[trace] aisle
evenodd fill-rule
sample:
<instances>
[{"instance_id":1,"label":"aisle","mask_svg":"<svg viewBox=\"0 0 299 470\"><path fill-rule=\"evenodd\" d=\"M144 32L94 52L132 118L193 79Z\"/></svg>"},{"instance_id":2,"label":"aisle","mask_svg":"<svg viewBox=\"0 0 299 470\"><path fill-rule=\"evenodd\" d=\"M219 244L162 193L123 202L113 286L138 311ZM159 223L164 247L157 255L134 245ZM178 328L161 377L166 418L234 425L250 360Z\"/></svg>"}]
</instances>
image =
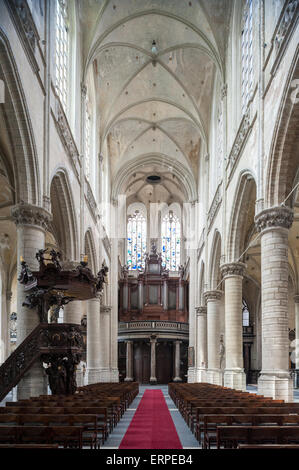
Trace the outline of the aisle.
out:
<instances>
[{"instance_id":1,"label":"aisle","mask_svg":"<svg viewBox=\"0 0 299 470\"><path fill-rule=\"evenodd\" d=\"M118 449L181 449L182 446L161 390L151 390L146 390L127 431Z\"/></svg>"},{"instance_id":2,"label":"aisle","mask_svg":"<svg viewBox=\"0 0 299 470\"><path fill-rule=\"evenodd\" d=\"M146 390L160 390L163 394L165 402L175 427L180 442L183 449L200 448L200 446L188 427L168 394L168 386L166 385L157 386L145 385L140 385L139 394L135 399L127 410L122 418L105 443L102 447L104 449L118 449L134 417L143 396Z\"/></svg>"}]
</instances>

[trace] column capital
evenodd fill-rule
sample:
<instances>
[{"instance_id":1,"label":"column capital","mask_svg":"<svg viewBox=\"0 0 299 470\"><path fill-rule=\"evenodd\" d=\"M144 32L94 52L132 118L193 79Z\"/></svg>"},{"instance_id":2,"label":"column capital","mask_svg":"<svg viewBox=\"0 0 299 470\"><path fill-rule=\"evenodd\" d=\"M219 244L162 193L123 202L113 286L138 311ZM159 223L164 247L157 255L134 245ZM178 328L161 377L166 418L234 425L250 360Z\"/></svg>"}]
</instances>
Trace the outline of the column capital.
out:
<instances>
[{"instance_id":1,"label":"column capital","mask_svg":"<svg viewBox=\"0 0 299 470\"><path fill-rule=\"evenodd\" d=\"M198 306L200 307L195 307L196 312L197 316L205 316L207 313L207 307L205 306Z\"/></svg>"},{"instance_id":2,"label":"column capital","mask_svg":"<svg viewBox=\"0 0 299 470\"><path fill-rule=\"evenodd\" d=\"M295 294L294 297L294 301L295 303L299 303L299 294Z\"/></svg>"},{"instance_id":3,"label":"column capital","mask_svg":"<svg viewBox=\"0 0 299 470\"><path fill-rule=\"evenodd\" d=\"M12 207L11 214L13 218L16 225L19 226L25 225L36 226L43 229L43 230L47 230L52 219L52 214L46 210L42 207L24 203L20 203Z\"/></svg>"},{"instance_id":4,"label":"column capital","mask_svg":"<svg viewBox=\"0 0 299 470\"><path fill-rule=\"evenodd\" d=\"M280 228L284 228L288 229L292 226L294 216L293 211L289 207L283 206L276 206L264 210L257 214L254 218L257 230L260 232L267 229Z\"/></svg>"},{"instance_id":5,"label":"column capital","mask_svg":"<svg viewBox=\"0 0 299 470\"><path fill-rule=\"evenodd\" d=\"M246 266L244 263L240 262L235 262L231 263L226 263L220 266L220 268L221 274L223 279L234 276L239 276L243 277Z\"/></svg>"},{"instance_id":6,"label":"column capital","mask_svg":"<svg viewBox=\"0 0 299 470\"><path fill-rule=\"evenodd\" d=\"M212 291L208 291L204 292L204 297L206 302L210 301L219 300L221 299L223 292L224 291L218 290L210 290Z\"/></svg>"},{"instance_id":7,"label":"column capital","mask_svg":"<svg viewBox=\"0 0 299 470\"><path fill-rule=\"evenodd\" d=\"M101 313L103 313L110 314L111 312L112 307L110 306L105 305L101 305Z\"/></svg>"}]
</instances>

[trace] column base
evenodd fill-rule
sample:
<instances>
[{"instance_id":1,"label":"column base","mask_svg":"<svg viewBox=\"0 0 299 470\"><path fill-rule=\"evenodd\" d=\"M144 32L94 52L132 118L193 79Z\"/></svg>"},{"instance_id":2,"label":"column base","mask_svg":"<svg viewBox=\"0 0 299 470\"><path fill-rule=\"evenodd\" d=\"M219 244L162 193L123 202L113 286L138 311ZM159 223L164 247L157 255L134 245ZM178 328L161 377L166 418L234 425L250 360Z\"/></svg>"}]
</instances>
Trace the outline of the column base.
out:
<instances>
[{"instance_id":1,"label":"column base","mask_svg":"<svg viewBox=\"0 0 299 470\"><path fill-rule=\"evenodd\" d=\"M246 375L243 369L232 370L230 369L225 369L224 374L224 386L230 388L243 391L246 391Z\"/></svg>"},{"instance_id":2,"label":"column base","mask_svg":"<svg viewBox=\"0 0 299 470\"><path fill-rule=\"evenodd\" d=\"M207 370L202 368L197 368L195 372L196 378L196 382L202 383L206 383L207 381Z\"/></svg>"},{"instance_id":3,"label":"column base","mask_svg":"<svg viewBox=\"0 0 299 470\"><path fill-rule=\"evenodd\" d=\"M124 382L132 382L133 380L134 379L130 377L126 377L124 380Z\"/></svg>"},{"instance_id":4,"label":"column base","mask_svg":"<svg viewBox=\"0 0 299 470\"><path fill-rule=\"evenodd\" d=\"M179 377L174 377L173 380L173 382L182 382L182 379Z\"/></svg>"},{"instance_id":5,"label":"column base","mask_svg":"<svg viewBox=\"0 0 299 470\"><path fill-rule=\"evenodd\" d=\"M262 373L258 379L258 394L264 395L266 397L271 397L274 399L281 399L287 402L293 402L293 383L292 379L288 373Z\"/></svg>"},{"instance_id":6,"label":"column base","mask_svg":"<svg viewBox=\"0 0 299 470\"><path fill-rule=\"evenodd\" d=\"M97 383L101 381L101 371L97 368L93 369L91 368L87 368L86 373L86 384L88 385Z\"/></svg>"},{"instance_id":7,"label":"column base","mask_svg":"<svg viewBox=\"0 0 299 470\"><path fill-rule=\"evenodd\" d=\"M187 382L190 383L194 383L196 382L196 378L195 369L194 367L190 367L189 369L188 367L187 378Z\"/></svg>"},{"instance_id":8,"label":"column base","mask_svg":"<svg viewBox=\"0 0 299 470\"><path fill-rule=\"evenodd\" d=\"M209 383L222 386L223 384L223 374L221 370L217 369L208 369L206 373L207 384L208 383Z\"/></svg>"},{"instance_id":9,"label":"column base","mask_svg":"<svg viewBox=\"0 0 299 470\"><path fill-rule=\"evenodd\" d=\"M154 384L153 385L157 384L157 378L153 377L150 377L150 384Z\"/></svg>"},{"instance_id":10,"label":"column base","mask_svg":"<svg viewBox=\"0 0 299 470\"><path fill-rule=\"evenodd\" d=\"M101 369L98 369L98 382L103 382L112 383L119 382L119 374L118 369L103 368L99 368Z\"/></svg>"}]
</instances>

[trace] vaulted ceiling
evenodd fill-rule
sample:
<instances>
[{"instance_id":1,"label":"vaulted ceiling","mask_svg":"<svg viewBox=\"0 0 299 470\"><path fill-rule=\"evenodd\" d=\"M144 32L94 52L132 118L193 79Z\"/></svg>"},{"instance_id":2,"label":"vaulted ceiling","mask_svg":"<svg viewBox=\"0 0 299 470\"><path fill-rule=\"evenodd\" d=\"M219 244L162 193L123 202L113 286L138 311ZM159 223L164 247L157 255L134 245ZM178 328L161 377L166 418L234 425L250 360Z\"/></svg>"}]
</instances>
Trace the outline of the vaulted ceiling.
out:
<instances>
[{"instance_id":1,"label":"vaulted ceiling","mask_svg":"<svg viewBox=\"0 0 299 470\"><path fill-rule=\"evenodd\" d=\"M190 172L196 185L200 152L209 139L212 99L216 75L223 82L224 62L232 4L232 0L88 0L80 3L79 10L83 33L83 52L86 72L92 69L94 76L99 124L98 134L101 146L109 155L112 181L122 167L132 161L140 161L146 156L147 165L143 172L144 178L154 172L160 174L170 171L169 160ZM161 167L149 168L147 157L151 154L161 156ZM165 188L151 188L143 184L139 194L141 199L145 197L143 190L149 193L162 194ZM153 40L156 44L157 52L152 52ZM140 180L140 171L135 177ZM134 186L130 180L131 191ZM133 171L128 177L132 178Z\"/></svg>"}]
</instances>

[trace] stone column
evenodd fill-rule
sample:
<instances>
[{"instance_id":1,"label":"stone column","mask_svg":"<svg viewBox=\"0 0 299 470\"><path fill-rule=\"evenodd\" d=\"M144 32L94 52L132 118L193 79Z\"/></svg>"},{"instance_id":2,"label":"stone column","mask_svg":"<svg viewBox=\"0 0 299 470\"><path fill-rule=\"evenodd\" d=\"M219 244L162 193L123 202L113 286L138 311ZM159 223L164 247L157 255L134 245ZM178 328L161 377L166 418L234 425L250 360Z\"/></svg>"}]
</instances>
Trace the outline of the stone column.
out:
<instances>
[{"instance_id":1,"label":"stone column","mask_svg":"<svg viewBox=\"0 0 299 470\"><path fill-rule=\"evenodd\" d=\"M222 294L222 291L216 290L207 291L203 294L207 304L207 351L208 361L207 378L207 382L218 385L222 385L222 373L220 369L220 356L219 352L220 344L220 302Z\"/></svg>"},{"instance_id":2,"label":"stone column","mask_svg":"<svg viewBox=\"0 0 299 470\"><path fill-rule=\"evenodd\" d=\"M101 305L100 318L100 378L99 382L109 382L115 380L111 380L111 333L110 325L111 323L111 307L109 306Z\"/></svg>"},{"instance_id":3,"label":"stone column","mask_svg":"<svg viewBox=\"0 0 299 470\"><path fill-rule=\"evenodd\" d=\"M124 380L125 382L129 382L133 381L133 341L129 340L130 341L126 341L126 376Z\"/></svg>"},{"instance_id":4,"label":"stone column","mask_svg":"<svg viewBox=\"0 0 299 470\"><path fill-rule=\"evenodd\" d=\"M143 309L143 281L142 279L138 281L138 311L141 313Z\"/></svg>"},{"instance_id":5,"label":"stone column","mask_svg":"<svg viewBox=\"0 0 299 470\"><path fill-rule=\"evenodd\" d=\"M207 306L196 307L197 325L197 344L196 348L197 356L197 382L206 382L207 355Z\"/></svg>"},{"instance_id":6,"label":"stone column","mask_svg":"<svg viewBox=\"0 0 299 470\"><path fill-rule=\"evenodd\" d=\"M293 385L289 370L289 349L288 326L288 233L293 221L293 211L285 206L279 206L264 210L255 217L256 227L261 233L261 285L262 307L262 368L258 383L258 393L276 399L282 399L288 402L293 401Z\"/></svg>"},{"instance_id":7,"label":"stone column","mask_svg":"<svg viewBox=\"0 0 299 470\"><path fill-rule=\"evenodd\" d=\"M179 282L179 310L184 310L184 283L182 279L180 279Z\"/></svg>"},{"instance_id":8,"label":"stone column","mask_svg":"<svg viewBox=\"0 0 299 470\"><path fill-rule=\"evenodd\" d=\"M100 381L100 298L96 297L87 301L87 332L86 345L87 349L86 353L87 357L87 384L96 383Z\"/></svg>"},{"instance_id":9,"label":"stone column","mask_svg":"<svg viewBox=\"0 0 299 470\"><path fill-rule=\"evenodd\" d=\"M295 343L295 354L296 382L296 388L299 388L299 294L294 295L295 309L295 330L296 334Z\"/></svg>"},{"instance_id":10,"label":"stone column","mask_svg":"<svg viewBox=\"0 0 299 470\"><path fill-rule=\"evenodd\" d=\"M150 341L151 347L151 355L150 362L151 370L150 383L154 384L157 383L156 372L156 346L157 340L155 337L151 337Z\"/></svg>"},{"instance_id":11,"label":"stone column","mask_svg":"<svg viewBox=\"0 0 299 470\"><path fill-rule=\"evenodd\" d=\"M17 259L18 275L20 270L20 257L22 256L31 270L39 270L39 264L35 256L39 249L44 249L45 245L45 233L52 218L51 214L43 208L28 204L22 203L13 207L11 212L17 228ZM40 361L38 359L24 376L18 385L17 395L19 399L25 399L31 396L36 396L47 393L47 378ZM17 346L20 345L29 334L39 323L39 318L36 309L30 309L22 305L25 300L27 294L24 290L24 286L18 282L17 285L17 313L18 317L17 332Z\"/></svg>"},{"instance_id":12,"label":"stone column","mask_svg":"<svg viewBox=\"0 0 299 470\"><path fill-rule=\"evenodd\" d=\"M174 363L175 376L173 379L174 382L181 382L182 380L181 376L180 375L180 347L181 341L177 340L173 343L175 343L175 365Z\"/></svg>"},{"instance_id":13,"label":"stone column","mask_svg":"<svg viewBox=\"0 0 299 470\"><path fill-rule=\"evenodd\" d=\"M242 283L245 267L244 263L238 262L224 264L220 267L225 286L225 357L224 386L239 390L246 390L246 375L244 371L243 356L243 337L242 314Z\"/></svg>"},{"instance_id":14,"label":"stone column","mask_svg":"<svg viewBox=\"0 0 299 470\"><path fill-rule=\"evenodd\" d=\"M64 306L64 313L63 315L64 323L68 323L81 324L81 320L83 316L83 308L82 301L71 301L70 303Z\"/></svg>"},{"instance_id":15,"label":"stone column","mask_svg":"<svg viewBox=\"0 0 299 470\"><path fill-rule=\"evenodd\" d=\"M164 278L163 281L163 310L168 310L168 285L167 278Z\"/></svg>"}]
</instances>

